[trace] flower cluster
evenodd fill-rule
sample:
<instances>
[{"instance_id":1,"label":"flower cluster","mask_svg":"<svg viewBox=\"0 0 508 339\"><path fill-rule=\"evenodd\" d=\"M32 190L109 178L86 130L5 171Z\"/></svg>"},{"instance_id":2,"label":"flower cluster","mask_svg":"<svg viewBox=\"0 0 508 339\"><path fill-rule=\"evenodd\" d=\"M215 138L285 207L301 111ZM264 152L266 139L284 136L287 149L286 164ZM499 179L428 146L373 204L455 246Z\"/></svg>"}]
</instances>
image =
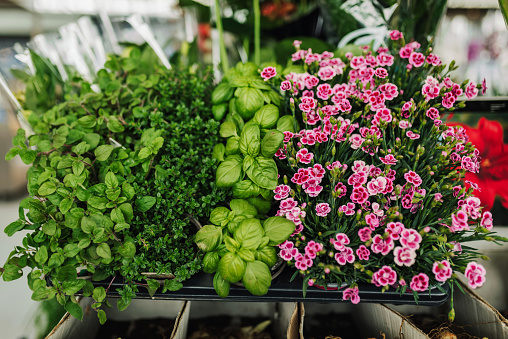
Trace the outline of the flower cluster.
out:
<instances>
[{"instance_id":1,"label":"flower cluster","mask_svg":"<svg viewBox=\"0 0 508 339\"><path fill-rule=\"evenodd\" d=\"M482 211L480 200L474 196L474 182L465 187L460 183L466 172L478 173L481 160L478 152L469 142L464 128L447 126L440 118L442 113L464 105L458 99L462 97L473 98L483 86L472 82L461 84L454 83L449 76L454 66L446 67L430 48L424 51L417 42L405 43L401 32L393 31L387 45L373 52L366 46L362 55L347 53L344 61L329 52L314 53L297 45L291 61L302 65L301 72L292 72L282 77L274 75L271 69L263 70L262 77L280 87L297 123L293 132L285 132L284 144L276 154L279 162L280 184L274 191L279 207L277 214L293 221L296 227L290 239L279 246L279 255L302 274L308 285L328 286L334 284L350 286L343 291L343 299L359 303L359 283L371 283L383 289L398 288L401 294L407 291L423 292L443 282L456 283L454 272L464 272L472 288L481 287L485 280L485 269L476 262L480 255L468 247L463 250L461 244L474 240L499 240L492 232L492 214Z\"/></svg>"}]
</instances>

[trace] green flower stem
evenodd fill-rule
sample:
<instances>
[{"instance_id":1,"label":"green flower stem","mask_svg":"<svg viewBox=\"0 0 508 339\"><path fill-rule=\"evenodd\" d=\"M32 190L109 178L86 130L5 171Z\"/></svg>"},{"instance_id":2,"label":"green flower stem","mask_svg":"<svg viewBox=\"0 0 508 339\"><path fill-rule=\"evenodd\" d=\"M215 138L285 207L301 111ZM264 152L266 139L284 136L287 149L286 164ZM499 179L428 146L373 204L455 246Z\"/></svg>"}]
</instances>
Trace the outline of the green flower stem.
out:
<instances>
[{"instance_id":1,"label":"green flower stem","mask_svg":"<svg viewBox=\"0 0 508 339\"><path fill-rule=\"evenodd\" d=\"M229 68L229 63L224 40L224 36L221 16L220 11L220 7L219 0L215 0L215 5L216 23L217 29L219 32L220 53L221 59L222 69L224 74L228 72Z\"/></svg>"},{"instance_id":2,"label":"green flower stem","mask_svg":"<svg viewBox=\"0 0 508 339\"><path fill-rule=\"evenodd\" d=\"M505 0L499 0L499 5L502 13L505 20L505 24L507 25L508 28L508 2Z\"/></svg>"},{"instance_id":3,"label":"green flower stem","mask_svg":"<svg viewBox=\"0 0 508 339\"><path fill-rule=\"evenodd\" d=\"M253 2L254 14L254 60L255 64L259 66L260 62L260 7L259 0L254 0Z\"/></svg>"}]
</instances>

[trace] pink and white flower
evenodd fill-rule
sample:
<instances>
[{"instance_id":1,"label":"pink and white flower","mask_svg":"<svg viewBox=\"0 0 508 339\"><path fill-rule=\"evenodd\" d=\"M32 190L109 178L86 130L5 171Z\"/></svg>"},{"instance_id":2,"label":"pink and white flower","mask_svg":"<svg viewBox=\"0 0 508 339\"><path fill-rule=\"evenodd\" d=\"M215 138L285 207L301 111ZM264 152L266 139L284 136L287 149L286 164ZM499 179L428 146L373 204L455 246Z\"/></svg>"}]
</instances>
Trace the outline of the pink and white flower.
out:
<instances>
[{"instance_id":1,"label":"pink and white flower","mask_svg":"<svg viewBox=\"0 0 508 339\"><path fill-rule=\"evenodd\" d=\"M447 260L443 260L439 262L434 262L433 266L432 271L434 273L436 281L444 282L451 278L453 272L451 268L450 262Z\"/></svg>"},{"instance_id":2,"label":"pink and white flower","mask_svg":"<svg viewBox=\"0 0 508 339\"><path fill-rule=\"evenodd\" d=\"M291 190L290 186L282 184L282 185L277 186L275 190L273 191L275 194L274 199L277 200L282 200L288 198L289 194Z\"/></svg>"},{"instance_id":3,"label":"pink and white flower","mask_svg":"<svg viewBox=\"0 0 508 339\"><path fill-rule=\"evenodd\" d=\"M307 148L303 148L299 150L296 155L296 159L300 162L305 164L309 164L312 160L314 158L314 154L310 152L309 152Z\"/></svg>"},{"instance_id":4,"label":"pink and white flower","mask_svg":"<svg viewBox=\"0 0 508 339\"><path fill-rule=\"evenodd\" d=\"M464 274L468 280L470 286L474 289L483 285L486 279L485 277L486 273L485 269L482 265L475 262L469 262L466 267Z\"/></svg>"},{"instance_id":5,"label":"pink and white flower","mask_svg":"<svg viewBox=\"0 0 508 339\"><path fill-rule=\"evenodd\" d=\"M397 281L397 274L395 270L394 270L390 267L385 265L380 269L373 274L372 279L372 283L376 285L378 287L392 285L396 283Z\"/></svg>"},{"instance_id":6,"label":"pink and white flower","mask_svg":"<svg viewBox=\"0 0 508 339\"><path fill-rule=\"evenodd\" d=\"M352 288L346 288L343 292L343 300L352 300L350 301L354 304L358 304L360 301L359 292L358 287L354 287Z\"/></svg>"},{"instance_id":7,"label":"pink and white flower","mask_svg":"<svg viewBox=\"0 0 508 339\"><path fill-rule=\"evenodd\" d=\"M318 216L325 217L330 213L331 209L328 203L318 203L315 208L317 217Z\"/></svg>"},{"instance_id":8,"label":"pink and white flower","mask_svg":"<svg viewBox=\"0 0 508 339\"><path fill-rule=\"evenodd\" d=\"M426 291L429 285L429 277L424 273L420 273L420 274L413 276L409 286L412 290L418 292L422 292Z\"/></svg>"},{"instance_id":9,"label":"pink and white flower","mask_svg":"<svg viewBox=\"0 0 508 339\"><path fill-rule=\"evenodd\" d=\"M352 248L348 247L344 247L341 251L335 254L335 259L339 265L345 265L348 263L354 263L355 259Z\"/></svg>"},{"instance_id":10,"label":"pink and white flower","mask_svg":"<svg viewBox=\"0 0 508 339\"><path fill-rule=\"evenodd\" d=\"M264 81L270 80L268 79L275 77L277 74L276 68L274 67L269 66L264 68L261 73L261 77L265 80Z\"/></svg>"},{"instance_id":11,"label":"pink and white flower","mask_svg":"<svg viewBox=\"0 0 508 339\"><path fill-rule=\"evenodd\" d=\"M420 245L422 241L422 236L414 229L404 229L400 234L400 238L399 240L402 246L410 249L415 250L419 249Z\"/></svg>"},{"instance_id":12,"label":"pink and white flower","mask_svg":"<svg viewBox=\"0 0 508 339\"><path fill-rule=\"evenodd\" d=\"M413 265L415 263L415 259L417 255L415 251L411 249L406 247L402 247L398 246L399 247L395 247L393 252L394 256L394 262L399 266L405 266L409 267Z\"/></svg>"}]
</instances>

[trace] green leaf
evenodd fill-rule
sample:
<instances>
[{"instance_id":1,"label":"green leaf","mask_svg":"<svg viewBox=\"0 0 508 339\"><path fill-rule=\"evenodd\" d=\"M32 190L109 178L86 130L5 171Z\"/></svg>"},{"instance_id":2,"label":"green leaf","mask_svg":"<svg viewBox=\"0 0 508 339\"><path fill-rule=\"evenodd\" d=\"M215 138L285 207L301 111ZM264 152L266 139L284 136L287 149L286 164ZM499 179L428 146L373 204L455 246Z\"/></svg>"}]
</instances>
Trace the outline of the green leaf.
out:
<instances>
[{"instance_id":1,"label":"green leaf","mask_svg":"<svg viewBox=\"0 0 508 339\"><path fill-rule=\"evenodd\" d=\"M75 303L70 300L68 300L65 305L65 310L75 318L81 320L82 322L83 316L83 311L81 307L78 303Z\"/></svg>"},{"instance_id":2,"label":"green leaf","mask_svg":"<svg viewBox=\"0 0 508 339\"><path fill-rule=\"evenodd\" d=\"M277 151L281 147L284 140L284 135L282 132L275 130L269 130L266 134L262 140L261 145L261 154L266 158L272 158Z\"/></svg>"},{"instance_id":3,"label":"green leaf","mask_svg":"<svg viewBox=\"0 0 508 339\"><path fill-rule=\"evenodd\" d=\"M96 251L99 256L106 259L110 259L111 257L111 251L109 245L106 243L100 243L97 247Z\"/></svg>"},{"instance_id":4,"label":"green leaf","mask_svg":"<svg viewBox=\"0 0 508 339\"><path fill-rule=\"evenodd\" d=\"M257 219L252 218L243 220L236 229L234 234L234 238L240 243L242 248L246 249L250 249L254 250L257 249L264 235L264 231L260 221Z\"/></svg>"},{"instance_id":5,"label":"green leaf","mask_svg":"<svg viewBox=\"0 0 508 339\"><path fill-rule=\"evenodd\" d=\"M35 290L31 296L32 300L39 301L52 299L55 295L55 292L53 288L50 288L43 286Z\"/></svg>"},{"instance_id":6,"label":"green leaf","mask_svg":"<svg viewBox=\"0 0 508 339\"><path fill-rule=\"evenodd\" d=\"M244 180L237 182L233 187L233 197L236 198L242 199L246 199L257 196L260 194L260 188L250 180Z\"/></svg>"},{"instance_id":7,"label":"green leaf","mask_svg":"<svg viewBox=\"0 0 508 339\"><path fill-rule=\"evenodd\" d=\"M93 292L93 299L98 302L102 302L105 300L106 296L106 292L103 286L100 287L96 287Z\"/></svg>"},{"instance_id":8,"label":"green leaf","mask_svg":"<svg viewBox=\"0 0 508 339\"><path fill-rule=\"evenodd\" d=\"M236 126L233 122L227 121L226 121L220 125L220 136L224 138L228 138L232 136L237 136L236 127Z\"/></svg>"},{"instance_id":9,"label":"green leaf","mask_svg":"<svg viewBox=\"0 0 508 339\"><path fill-rule=\"evenodd\" d=\"M206 273L211 274L215 272L216 272L220 259L218 252L214 251L213 252L209 252L204 255L203 260L203 271Z\"/></svg>"},{"instance_id":10,"label":"green leaf","mask_svg":"<svg viewBox=\"0 0 508 339\"><path fill-rule=\"evenodd\" d=\"M10 237L16 233L17 232L23 229L25 225L25 223L20 220L16 220L8 225L4 230L5 233Z\"/></svg>"},{"instance_id":11,"label":"green leaf","mask_svg":"<svg viewBox=\"0 0 508 339\"><path fill-rule=\"evenodd\" d=\"M110 156L114 148L114 146L110 145L100 145L102 146L98 146L95 150L94 153L98 161L103 161L107 160Z\"/></svg>"},{"instance_id":12,"label":"green leaf","mask_svg":"<svg viewBox=\"0 0 508 339\"><path fill-rule=\"evenodd\" d=\"M183 286L183 284L174 279L165 279L163 287L162 293L164 293L167 291L176 291L182 288Z\"/></svg>"},{"instance_id":13,"label":"green leaf","mask_svg":"<svg viewBox=\"0 0 508 339\"><path fill-rule=\"evenodd\" d=\"M117 307L119 311L124 311L130 304L132 300L132 299L128 298L130 299L124 298L123 297L117 300Z\"/></svg>"},{"instance_id":14,"label":"green leaf","mask_svg":"<svg viewBox=\"0 0 508 339\"><path fill-rule=\"evenodd\" d=\"M79 253L80 249L76 243L72 243L74 244L67 244L64 248L64 254L65 256L70 258L75 256Z\"/></svg>"},{"instance_id":15,"label":"green leaf","mask_svg":"<svg viewBox=\"0 0 508 339\"><path fill-rule=\"evenodd\" d=\"M269 245L274 246L279 244L283 242L288 239L290 235L294 232L295 228L295 224L290 220L279 216L274 216L276 217L271 217L266 220L265 221L263 226L265 231L265 235L270 238Z\"/></svg>"},{"instance_id":16,"label":"green leaf","mask_svg":"<svg viewBox=\"0 0 508 339\"><path fill-rule=\"evenodd\" d=\"M257 215L257 211L255 207L247 201L242 199L232 199L230 203L231 210L233 211L236 216L243 216L246 218L252 218L256 216Z\"/></svg>"},{"instance_id":17,"label":"green leaf","mask_svg":"<svg viewBox=\"0 0 508 339\"><path fill-rule=\"evenodd\" d=\"M66 295L73 295L77 293L83 288L86 283L86 280L80 279L76 279L74 280L68 280L63 282L62 285L63 291L64 291Z\"/></svg>"},{"instance_id":18,"label":"green leaf","mask_svg":"<svg viewBox=\"0 0 508 339\"><path fill-rule=\"evenodd\" d=\"M233 186L236 182L240 180L242 175L242 166L243 160L240 155L230 155L218 166L216 174L216 185L220 188Z\"/></svg>"},{"instance_id":19,"label":"green leaf","mask_svg":"<svg viewBox=\"0 0 508 339\"><path fill-rule=\"evenodd\" d=\"M93 128L96 124L96 119L94 116L88 115L78 119L78 122L82 127L87 128Z\"/></svg>"},{"instance_id":20,"label":"green leaf","mask_svg":"<svg viewBox=\"0 0 508 339\"><path fill-rule=\"evenodd\" d=\"M95 196L91 196L87 201L88 205L89 205L94 208L101 210L104 210L108 207L106 206L109 201L107 198Z\"/></svg>"},{"instance_id":21,"label":"green leaf","mask_svg":"<svg viewBox=\"0 0 508 339\"><path fill-rule=\"evenodd\" d=\"M285 116L280 117L277 122L277 127L276 129L281 132L285 132L287 131L295 133L294 120L293 116L289 115L285 115Z\"/></svg>"},{"instance_id":22,"label":"green leaf","mask_svg":"<svg viewBox=\"0 0 508 339\"><path fill-rule=\"evenodd\" d=\"M44 264L48 259L48 254L47 247L45 246L41 246L37 252L35 256L35 261L39 263L40 264Z\"/></svg>"},{"instance_id":23,"label":"green leaf","mask_svg":"<svg viewBox=\"0 0 508 339\"><path fill-rule=\"evenodd\" d=\"M83 217L81 220L81 228L83 231L84 232L88 234L92 233L93 231L97 226L96 222L92 219L88 217Z\"/></svg>"},{"instance_id":24,"label":"green leaf","mask_svg":"<svg viewBox=\"0 0 508 339\"><path fill-rule=\"evenodd\" d=\"M91 243L91 239L87 238L84 238L79 241L78 246L79 249L83 249L87 248L90 244Z\"/></svg>"},{"instance_id":25,"label":"green leaf","mask_svg":"<svg viewBox=\"0 0 508 339\"><path fill-rule=\"evenodd\" d=\"M121 245L118 249L118 253L123 257L127 259L130 259L134 257L136 253L136 248L135 244L131 241L125 241L122 246Z\"/></svg>"},{"instance_id":26,"label":"green leaf","mask_svg":"<svg viewBox=\"0 0 508 339\"><path fill-rule=\"evenodd\" d=\"M221 298L225 298L229 295L230 287L230 283L223 279L219 273L218 271L214 276L213 281L214 288L216 292Z\"/></svg>"},{"instance_id":27,"label":"green leaf","mask_svg":"<svg viewBox=\"0 0 508 339\"><path fill-rule=\"evenodd\" d=\"M89 198L91 195L91 193L89 191L82 188L78 186L76 190L76 196L80 202L86 202Z\"/></svg>"},{"instance_id":28,"label":"green leaf","mask_svg":"<svg viewBox=\"0 0 508 339\"><path fill-rule=\"evenodd\" d=\"M228 251L221 259L219 262L218 271L223 279L231 283L237 282L241 280L243 276L245 271L246 263L237 255Z\"/></svg>"},{"instance_id":29,"label":"green leaf","mask_svg":"<svg viewBox=\"0 0 508 339\"><path fill-rule=\"evenodd\" d=\"M79 161L75 161L72 165L72 168L74 175L79 176L83 173L85 166L83 162Z\"/></svg>"},{"instance_id":30,"label":"green leaf","mask_svg":"<svg viewBox=\"0 0 508 339\"><path fill-rule=\"evenodd\" d=\"M159 282L153 279L147 279L147 289L149 293L150 297L154 297L153 296L160 287L160 286Z\"/></svg>"},{"instance_id":31,"label":"green leaf","mask_svg":"<svg viewBox=\"0 0 508 339\"><path fill-rule=\"evenodd\" d=\"M239 248L240 248L240 244L234 239L227 235L226 235L222 238L224 238L224 243L229 252L236 253Z\"/></svg>"},{"instance_id":32,"label":"green leaf","mask_svg":"<svg viewBox=\"0 0 508 339\"><path fill-rule=\"evenodd\" d=\"M273 89L264 81L259 79L253 79L249 81L249 86L255 88L263 90L269 90Z\"/></svg>"},{"instance_id":33,"label":"green leaf","mask_svg":"<svg viewBox=\"0 0 508 339\"><path fill-rule=\"evenodd\" d=\"M272 104L268 104L260 108L255 114L253 120L259 124L261 128L266 129L271 128L275 126L279 117L279 111L278 107Z\"/></svg>"},{"instance_id":34,"label":"green leaf","mask_svg":"<svg viewBox=\"0 0 508 339\"><path fill-rule=\"evenodd\" d=\"M243 248L241 248L237 253L243 260L247 262L251 262L255 260L255 256L253 251Z\"/></svg>"},{"instance_id":35,"label":"green leaf","mask_svg":"<svg viewBox=\"0 0 508 339\"><path fill-rule=\"evenodd\" d=\"M212 114L215 120L217 121L221 121L224 117L227 111L228 107L229 106L227 102L225 102L220 104L214 105L212 107Z\"/></svg>"},{"instance_id":36,"label":"green leaf","mask_svg":"<svg viewBox=\"0 0 508 339\"><path fill-rule=\"evenodd\" d=\"M255 158L259 154L260 146L260 131L259 126L255 123L247 123L244 127L240 136L240 145L239 143L240 151L245 155L249 155Z\"/></svg>"},{"instance_id":37,"label":"green leaf","mask_svg":"<svg viewBox=\"0 0 508 339\"><path fill-rule=\"evenodd\" d=\"M109 120L107 123L107 128L114 133L120 133L124 131L125 129L125 128L118 120L115 116L111 116L108 118Z\"/></svg>"},{"instance_id":38,"label":"green leaf","mask_svg":"<svg viewBox=\"0 0 508 339\"><path fill-rule=\"evenodd\" d=\"M274 190L277 185L278 174L277 169L277 165L273 159L269 159L259 156L255 160L252 166L247 170L247 176L256 184L260 187L265 189Z\"/></svg>"},{"instance_id":39,"label":"green leaf","mask_svg":"<svg viewBox=\"0 0 508 339\"><path fill-rule=\"evenodd\" d=\"M122 185L122 191L124 196L129 200L130 200L134 197L136 193L133 187L128 182L124 182Z\"/></svg>"},{"instance_id":40,"label":"green leaf","mask_svg":"<svg viewBox=\"0 0 508 339\"><path fill-rule=\"evenodd\" d=\"M118 207L121 211L125 220L125 221L129 222L133 219L134 215L132 205L129 203L123 203Z\"/></svg>"},{"instance_id":41,"label":"green leaf","mask_svg":"<svg viewBox=\"0 0 508 339\"><path fill-rule=\"evenodd\" d=\"M18 147L12 147L5 156L5 160L8 161L12 160L15 156L19 154L21 149Z\"/></svg>"},{"instance_id":42,"label":"green leaf","mask_svg":"<svg viewBox=\"0 0 508 339\"><path fill-rule=\"evenodd\" d=\"M49 182L45 182L39 187L38 192L38 194L42 196L46 196L51 194L55 192L56 190L56 186L53 182L47 181Z\"/></svg>"},{"instance_id":43,"label":"green leaf","mask_svg":"<svg viewBox=\"0 0 508 339\"><path fill-rule=\"evenodd\" d=\"M222 228L210 225L206 225L199 230L196 234L195 238L195 242L200 250L207 252L214 251L219 245L222 241Z\"/></svg>"},{"instance_id":44,"label":"green leaf","mask_svg":"<svg viewBox=\"0 0 508 339\"><path fill-rule=\"evenodd\" d=\"M277 254L275 248L271 246L263 246L258 249L255 253L255 259L264 262L268 267L272 267L277 261Z\"/></svg>"},{"instance_id":45,"label":"green leaf","mask_svg":"<svg viewBox=\"0 0 508 339\"><path fill-rule=\"evenodd\" d=\"M114 173L112 172L108 172L106 175L105 179L105 183L106 185L109 189L113 189L118 187L118 181Z\"/></svg>"},{"instance_id":46,"label":"green leaf","mask_svg":"<svg viewBox=\"0 0 508 339\"><path fill-rule=\"evenodd\" d=\"M103 325L104 325L107 320L107 318L106 314L104 310L100 309L99 311L98 309L98 315L97 313L99 320L100 324ZM120 307L119 308L120 310Z\"/></svg>"},{"instance_id":47,"label":"green leaf","mask_svg":"<svg viewBox=\"0 0 508 339\"><path fill-rule=\"evenodd\" d=\"M247 262L245 272L242 281L243 284L246 288L251 294L259 296L264 295L268 292L272 280L270 270L268 266L264 263L258 260L251 262Z\"/></svg>"},{"instance_id":48,"label":"green leaf","mask_svg":"<svg viewBox=\"0 0 508 339\"><path fill-rule=\"evenodd\" d=\"M228 83L222 82L224 83L219 84L213 91L211 96L212 104L215 105L228 101L232 98L235 89L231 87Z\"/></svg>"},{"instance_id":49,"label":"green leaf","mask_svg":"<svg viewBox=\"0 0 508 339\"><path fill-rule=\"evenodd\" d=\"M138 155L138 158L141 160L148 158L152 153L150 149L147 147L145 147L141 149Z\"/></svg>"},{"instance_id":50,"label":"green leaf","mask_svg":"<svg viewBox=\"0 0 508 339\"><path fill-rule=\"evenodd\" d=\"M254 162L255 161L253 157L249 155L246 155L243 162L243 169L245 173L253 164Z\"/></svg>"},{"instance_id":51,"label":"green leaf","mask_svg":"<svg viewBox=\"0 0 508 339\"><path fill-rule=\"evenodd\" d=\"M61 267L58 272L57 279L61 282L68 280L75 280L77 277L77 272L75 267L70 265L66 265L66 266Z\"/></svg>"},{"instance_id":52,"label":"green leaf","mask_svg":"<svg viewBox=\"0 0 508 339\"><path fill-rule=\"evenodd\" d=\"M142 212L147 212L156 202L156 198L149 196L143 196L145 197L138 198L135 202L135 204L138 210Z\"/></svg>"},{"instance_id":53,"label":"green leaf","mask_svg":"<svg viewBox=\"0 0 508 339\"><path fill-rule=\"evenodd\" d=\"M225 207L219 206L221 207L218 207L213 210L212 211L210 215L210 222L218 226L222 226L222 227L226 226L229 221L228 217L230 212L230 210Z\"/></svg>"},{"instance_id":54,"label":"green leaf","mask_svg":"<svg viewBox=\"0 0 508 339\"><path fill-rule=\"evenodd\" d=\"M55 234L57 230L57 226L56 221L51 219L52 220L50 220L43 224L42 229L43 233L47 234L47 235L51 236L55 235Z\"/></svg>"},{"instance_id":55,"label":"green leaf","mask_svg":"<svg viewBox=\"0 0 508 339\"><path fill-rule=\"evenodd\" d=\"M238 137L232 137L228 139L226 145L225 153L227 156L237 154L240 152L239 146L239 142L240 138Z\"/></svg>"},{"instance_id":56,"label":"green leaf","mask_svg":"<svg viewBox=\"0 0 508 339\"><path fill-rule=\"evenodd\" d=\"M116 232L120 232L122 231L130 228L130 224L123 222L124 223L119 223L114 226L114 231Z\"/></svg>"},{"instance_id":57,"label":"green leaf","mask_svg":"<svg viewBox=\"0 0 508 339\"><path fill-rule=\"evenodd\" d=\"M69 211L73 204L73 199L67 198L65 199L63 199L60 203L60 210L62 214L66 214Z\"/></svg>"},{"instance_id":58,"label":"green leaf","mask_svg":"<svg viewBox=\"0 0 508 339\"><path fill-rule=\"evenodd\" d=\"M260 196L250 198L246 200L256 208L259 215L267 215L271 209L272 203L270 202L274 199L272 199L269 201Z\"/></svg>"},{"instance_id":59,"label":"green leaf","mask_svg":"<svg viewBox=\"0 0 508 339\"><path fill-rule=\"evenodd\" d=\"M48 263L48 267L51 268L55 268L61 266L65 260L64 256L59 253L53 253L49 259Z\"/></svg>"},{"instance_id":60,"label":"green leaf","mask_svg":"<svg viewBox=\"0 0 508 339\"><path fill-rule=\"evenodd\" d=\"M237 89L235 93L236 98L237 96L236 104L236 108L238 113L245 119L250 119L254 116L255 112L261 108L264 104L264 100L263 93L259 89L247 87Z\"/></svg>"},{"instance_id":61,"label":"green leaf","mask_svg":"<svg viewBox=\"0 0 508 339\"><path fill-rule=\"evenodd\" d=\"M220 162L224 161L225 150L225 146L221 143L219 143L214 146L212 154L212 159L216 159Z\"/></svg>"},{"instance_id":62,"label":"green leaf","mask_svg":"<svg viewBox=\"0 0 508 339\"><path fill-rule=\"evenodd\" d=\"M88 133L83 136L83 140L89 145L89 150L95 149L98 145L100 141L100 135L96 133Z\"/></svg>"},{"instance_id":63,"label":"green leaf","mask_svg":"<svg viewBox=\"0 0 508 339\"><path fill-rule=\"evenodd\" d=\"M21 150L19 153L19 155L21 159L24 163L28 165L32 163L35 159L37 155L37 152L33 150Z\"/></svg>"}]
</instances>

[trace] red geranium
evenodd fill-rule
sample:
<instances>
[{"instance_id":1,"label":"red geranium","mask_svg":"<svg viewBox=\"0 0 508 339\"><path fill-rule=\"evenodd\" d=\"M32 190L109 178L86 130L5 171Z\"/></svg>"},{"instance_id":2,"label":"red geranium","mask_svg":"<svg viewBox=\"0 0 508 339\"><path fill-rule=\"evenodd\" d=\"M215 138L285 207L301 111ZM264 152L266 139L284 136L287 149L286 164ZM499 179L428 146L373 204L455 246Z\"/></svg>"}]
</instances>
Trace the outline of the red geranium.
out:
<instances>
[{"instance_id":1,"label":"red geranium","mask_svg":"<svg viewBox=\"0 0 508 339\"><path fill-rule=\"evenodd\" d=\"M475 183L479 186L480 190L475 191L475 196L481 199L482 205L486 205L485 211L492 208L496 196L501 196L503 207L508 208L508 144L505 144L503 138L503 126L497 121L493 121L482 117L478 123L477 128L458 123L450 124L451 125L459 125L466 129L470 141L479 150L481 159L481 165L479 173L466 172L465 180Z\"/></svg>"}]
</instances>

